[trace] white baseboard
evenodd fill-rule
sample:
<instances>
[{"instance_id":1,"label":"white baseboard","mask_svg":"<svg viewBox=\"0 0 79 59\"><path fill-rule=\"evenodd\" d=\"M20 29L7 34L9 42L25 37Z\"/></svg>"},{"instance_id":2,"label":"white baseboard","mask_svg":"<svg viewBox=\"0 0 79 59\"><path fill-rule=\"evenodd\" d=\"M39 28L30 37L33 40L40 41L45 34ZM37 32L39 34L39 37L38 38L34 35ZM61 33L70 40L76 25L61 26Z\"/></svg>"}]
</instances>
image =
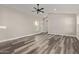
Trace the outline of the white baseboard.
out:
<instances>
[{"instance_id":1,"label":"white baseboard","mask_svg":"<svg viewBox=\"0 0 79 59\"><path fill-rule=\"evenodd\" d=\"M9 39L3 40L0 41L1 42L9 41L10 40L14 40L24 37L30 36L42 33L43 32L38 32L40 33L37 33L26 35L19 37ZM79 36L77 35L73 35L61 34L54 34L56 35L61 35L68 36L77 37L79 40ZM55 33L51 33L53 34ZM48 32L48 34L49 34L49 33Z\"/></svg>"},{"instance_id":2,"label":"white baseboard","mask_svg":"<svg viewBox=\"0 0 79 59\"><path fill-rule=\"evenodd\" d=\"M51 33L47 33L50 34L60 35L69 36L76 37L78 35L75 35L63 34Z\"/></svg>"},{"instance_id":3,"label":"white baseboard","mask_svg":"<svg viewBox=\"0 0 79 59\"><path fill-rule=\"evenodd\" d=\"M24 37L30 36L42 33L43 32L38 32L40 33L37 33L26 35L19 37L9 39L3 40L0 41L1 42L9 41L10 40L14 40Z\"/></svg>"},{"instance_id":4,"label":"white baseboard","mask_svg":"<svg viewBox=\"0 0 79 59\"><path fill-rule=\"evenodd\" d=\"M79 41L79 35L76 36Z\"/></svg>"}]
</instances>

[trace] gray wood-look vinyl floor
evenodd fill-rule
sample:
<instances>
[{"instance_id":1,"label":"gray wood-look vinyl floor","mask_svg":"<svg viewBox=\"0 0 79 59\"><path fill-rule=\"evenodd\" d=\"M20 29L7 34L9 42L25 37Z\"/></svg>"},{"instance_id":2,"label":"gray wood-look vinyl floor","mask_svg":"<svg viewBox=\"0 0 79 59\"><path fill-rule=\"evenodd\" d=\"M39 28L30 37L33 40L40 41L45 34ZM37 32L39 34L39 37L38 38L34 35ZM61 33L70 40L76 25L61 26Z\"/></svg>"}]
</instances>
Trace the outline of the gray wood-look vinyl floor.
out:
<instances>
[{"instance_id":1,"label":"gray wood-look vinyl floor","mask_svg":"<svg viewBox=\"0 0 79 59\"><path fill-rule=\"evenodd\" d=\"M79 52L79 42L77 38L75 37L70 36L56 35L53 34L51 35L45 33L41 33L41 34L31 36L25 37L18 39L4 42L0 43L0 54L78 54Z\"/></svg>"}]
</instances>

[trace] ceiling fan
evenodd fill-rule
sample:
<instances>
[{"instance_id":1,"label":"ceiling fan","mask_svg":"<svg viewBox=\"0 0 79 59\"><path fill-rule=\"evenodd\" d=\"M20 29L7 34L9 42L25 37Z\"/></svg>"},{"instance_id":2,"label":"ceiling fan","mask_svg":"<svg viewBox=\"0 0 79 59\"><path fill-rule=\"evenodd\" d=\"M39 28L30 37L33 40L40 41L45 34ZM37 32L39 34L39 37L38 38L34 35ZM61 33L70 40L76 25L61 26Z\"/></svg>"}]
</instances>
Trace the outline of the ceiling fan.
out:
<instances>
[{"instance_id":1,"label":"ceiling fan","mask_svg":"<svg viewBox=\"0 0 79 59\"><path fill-rule=\"evenodd\" d=\"M39 4L37 4L37 7L32 7L36 10L31 12L37 12L37 14L41 12L42 13L44 13L43 9L45 8L39 8Z\"/></svg>"}]
</instances>

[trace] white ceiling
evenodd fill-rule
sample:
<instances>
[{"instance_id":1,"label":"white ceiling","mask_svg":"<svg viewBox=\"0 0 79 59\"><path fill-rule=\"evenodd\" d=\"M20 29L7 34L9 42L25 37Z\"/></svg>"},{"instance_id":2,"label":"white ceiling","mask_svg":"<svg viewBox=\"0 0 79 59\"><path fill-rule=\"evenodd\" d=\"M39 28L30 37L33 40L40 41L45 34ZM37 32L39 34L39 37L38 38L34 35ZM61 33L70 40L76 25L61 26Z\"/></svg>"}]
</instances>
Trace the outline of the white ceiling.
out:
<instances>
[{"instance_id":1,"label":"white ceiling","mask_svg":"<svg viewBox=\"0 0 79 59\"><path fill-rule=\"evenodd\" d=\"M40 4L40 8L43 7L46 14L47 13L53 12L58 13L70 13L75 14L79 13L79 4ZM34 4L6 4L8 5L4 4L6 5L2 5L5 6L9 7L14 8L25 13L27 13L32 14L33 6L37 6ZM55 8L56 10L57 11L54 10Z\"/></svg>"}]
</instances>

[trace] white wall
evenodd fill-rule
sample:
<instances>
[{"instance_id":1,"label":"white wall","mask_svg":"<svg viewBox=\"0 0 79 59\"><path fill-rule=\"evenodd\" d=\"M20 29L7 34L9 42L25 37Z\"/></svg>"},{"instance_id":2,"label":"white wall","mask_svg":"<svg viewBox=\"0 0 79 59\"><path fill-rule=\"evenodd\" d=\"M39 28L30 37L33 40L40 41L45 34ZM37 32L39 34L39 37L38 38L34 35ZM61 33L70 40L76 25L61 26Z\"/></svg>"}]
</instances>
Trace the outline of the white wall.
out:
<instances>
[{"instance_id":1,"label":"white wall","mask_svg":"<svg viewBox=\"0 0 79 59\"><path fill-rule=\"evenodd\" d=\"M77 36L79 40L79 14L77 14Z\"/></svg>"},{"instance_id":2,"label":"white wall","mask_svg":"<svg viewBox=\"0 0 79 59\"><path fill-rule=\"evenodd\" d=\"M42 25L41 24L42 28L41 27L42 30L40 31L44 32L48 32L48 24L47 19L43 19L45 20L42 19Z\"/></svg>"},{"instance_id":3,"label":"white wall","mask_svg":"<svg viewBox=\"0 0 79 59\"><path fill-rule=\"evenodd\" d=\"M77 29L76 27L77 31L76 29L77 35L78 41L79 39L79 14L77 14Z\"/></svg>"},{"instance_id":4,"label":"white wall","mask_svg":"<svg viewBox=\"0 0 79 59\"><path fill-rule=\"evenodd\" d=\"M71 35L75 35L76 33L76 19L75 15L63 14L51 14L50 16L49 14L48 21L48 33L51 34L60 34Z\"/></svg>"},{"instance_id":5,"label":"white wall","mask_svg":"<svg viewBox=\"0 0 79 59\"><path fill-rule=\"evenodd\" d=\"M0 42L2 40L6 40L14 38L23 36L33 34L41 32L40 31L40 25L39 27L40 21L39 21L41 18L33 16L34 15L29 15L21 12L14 9L3 7L0 6L0 26L7 26L7 29L0 29ZM35 23L36 20L38 23L38 25L33 24Z\"/></svg>"}]
</instances>

